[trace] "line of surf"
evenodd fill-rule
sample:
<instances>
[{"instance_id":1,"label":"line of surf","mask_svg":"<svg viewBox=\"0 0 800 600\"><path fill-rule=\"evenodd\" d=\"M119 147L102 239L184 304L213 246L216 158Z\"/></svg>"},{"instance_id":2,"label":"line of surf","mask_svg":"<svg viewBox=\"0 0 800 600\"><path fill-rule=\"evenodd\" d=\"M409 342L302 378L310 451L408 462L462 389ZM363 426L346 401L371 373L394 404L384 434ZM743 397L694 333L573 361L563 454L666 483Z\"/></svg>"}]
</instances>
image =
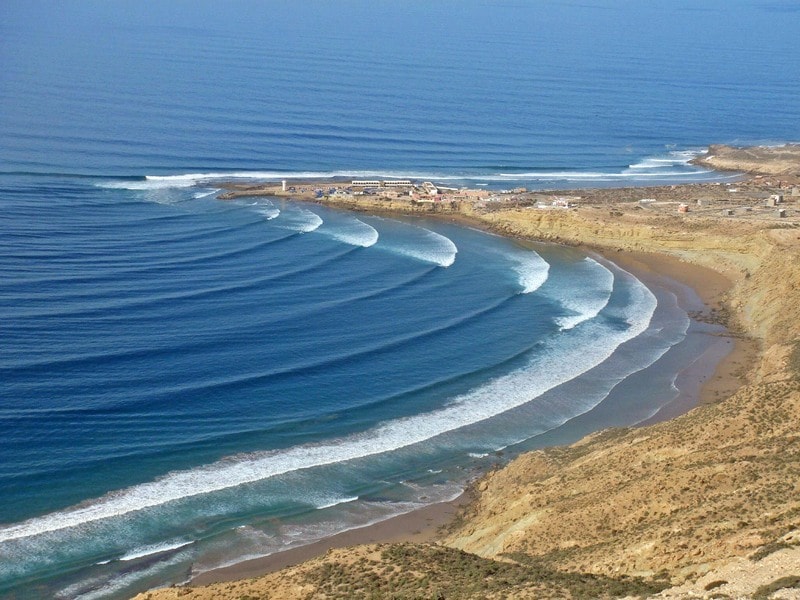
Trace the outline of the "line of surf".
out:
<instances>
[{"instance_id":1,"label":"line of surf","mask_svg":"<svg viewBox=\"0 0 800 600\"><path fill-rule=\"evenodd\" d=\"M595 179L599 177L617 178L638 177L633 173L615 173L602 167L600 171L542 171L519 169L519 173L503 172L503 166L486 166L458 173L445 169L428 170L412 169L401 171L393 169L350 169L290 171L274 170L230 170L154 175L130 175L62 173L46 173L31 171L0 171L0 175L16 175L86 179L93 180L98 187L143 191L170 188L181 188L203 186L210 187L213 182L242 180L247 181L315 180L386 179L404 179L442 181L501 181L511 179L561 178L566 179ZM643 157L638 162L627 165L630 170L642 170L672 166L684 167L692 171L682 171L675 174L663 173L652 176L665 176L696 177L714 172L689 165L689 161L707 151L707 148L693 149L673 150L666 153Z\"/></svg>"},{"instance_id":2,"label":"line of surf","mask_svg":"<svg viewBox=\"0 0 800 600\"><path fill-rule=\"evenodd\" d=\"M667 178L672 179L690 179L714 174L721 175L712 170L693 167L681 161L671 161L664 166L679 166L687 169L679 171L665 171L656 169L649 173L645 169L654 168L655 164L647 166L644 159L638 168L635 164L628 167L633 172L593 171L549 171L497 172L455 174L442 172L401 172L397 173L352 171L279 173L275 172L236 172L202 173L168 176L147 176L145 180L99 181L95 185L102 188L138 191L146 191L187 188L210 185L228 180L277 181L283 179L296 180L310 179L314 180L361 179L399 178L417 180L452 181L491 181L500 182L512 180L602 180Z\"/></svg>"},{"instance_id":3,"label":"line of surf","mask_svg":"<svg viewBox=\"0 0 800 600\"><path fill-rule=\"evenodd\" d=\"M326 256L319 260L288 271L283 271L276 275L268 275L256 278L250 278L245 281L183 292L170 292L144 298L136 297L117 300L111 302L106 299L102 305L89 308L84 307L74 310L65 310L61 307L57 307L53 312L36 311L14 316L17 318L32 318L57 316L72 317L102 316L117 311L122 308L135 308L140 309L168 302L182 301L191 299L195 300L233 292L240 292L254 289L267 282L277 281L313 271L338 260L358 249L348 248L338 253ZM263 242L263 246L297 236L300 232L295 232L287 236ZM107 299L107 294L103 293L102 297ZM63 295L62 300L67 297Z\"/></svg>"},{"instance_id":4,"label":"line of surf","mask_svg":"<svg viewBox=\"0 0 800 600\"><path fill-rule=\"evenodd\" d=\"M366 248L374 245L378 242L379 234L375 228L357 218L352 218L347 221L319 229L319 233L321 233L339 241L347 244Z\"/></svg>"},{"instance_id":5,"label":"line of surf","mask_svg":"<svg viewBox=\"0 0 800 600\"><path fill-rule=\"evenodd\" d=\"M506 173L500 174L501 178L514 180L523 179L568 180L596 180L601 181L623 179L692 178L701 175L715 173L709 170L699 169L695 171L679 171L627 172L573 171L530 172L522 173Z\"/></svg>"},{"instance_id":6,"label":"line of surf","mask_svg":"<svg viewBox=\"0 0 800 600\"><path fill-rule=\"evenodd\" d=\"M426 244L422 245L410 243L400 245L390 242L376 246L397 254L446 268L454 264L458 250L456 244L449 238L443 235L425 228L414 226L414 229L423 234Z\"/></svg>"},{"instance_id":7,"label":"line of surf","mask_svg":"<svg viewBox=\"0 0 800 600\"><path fill-rule=\"evenodd\" d=\"M256 210L256 212L263 216L265 220L270 221L275 219L279 217L281 213L280 209L272 207L263 207Z\"/></svg>"},{"instance_id":8,"label":"line of surf","mask_svg":"<svg viewBox=\"0 0 800 600\"><path fill-rule=\"evenodd\" d=\"M89 503L0 528L0 543L76 527L145 510L172 502L224 490L293 472L383 454L426 441L453 430L482 421L527 403L549 390L584 373L608 359L621 344L639 335L647 329L657 306L656 297L640 282L628 273L631 300L624 312L628 329L589 329L573 338L572 356L542 353L525 367L489 382L457 398L442 409L390 421L369 430L330 442L300 446L241 457L234 457L190 470L173 472L155 480L111 493Z\"/></svg>"},{"instance_id":9,"label":"line of surf","mask_svg":"<svg viewBox=\"0 0 800 600\"><path fill-rule=\"evenodd\" d=\"M359 500L359 496L351 496L353 497L340 498L328 501L316 506L315 505L315 509L322 510L334 507L339 505L351 503Z\"/></svg>"},{"instance_id":10,"label":"line of surf","mask_svg":"<svg viewBox=\"0 0 800 600\"><path fill-rule=\"evenodd\" d=\"M550 265L539 254L533 251L529 251L524 254L519 254L511 256L514 266L514 270L518 276L518 281L521 288L520 294L529 294L539 289L548 280Z\"/></svg>"},{"instance_id":11,"label":"line of surf","mask_svg":"<svg viewBox=\"0 0 800 600\"><path fill-rule=\"evenodd\" d=\"M176 550L190 545L194 543L193 541L179 540L181 541L167 542L137 548L126 554L118 558L117 560L125 562L131 561L146 557Z\"/></svg>"},{"instance_id":12,"label":"line of surf","mask_svg":"<svg viewBox=\"0 0 800 600\"><path fill-rule=\"evenodd\" d=\"M562 306L575 314L561 317L556 320L562 330L569 330L584 322L593 319L607 306L612 294L614 282L613 272L591 257L586 257L583 262L586 267L583 273L575 276L581 281L591 280L592 285L584 285L576 286L569 290L569 294L558 300Z\"/></svg>"},{"instance_id":13,"label":"line of surf","mask_svg":"<svg viewBox=\"0 0 800 600\"><path fill-rule=\"evenodd\" d=\"M312 211L304 208L297 208L291 211L284 210L281 214L281 223L279 227L292 230L301 233L310 233L316 231L324 222L320 216Z\"/></svg>"},{"instance_id":14,"label":"line of surf","mask_svg":"<svg viewBox=\"0 0 800 600\"><path fill-rule=\"evenodd\" d=\"M628 169L654 169L668 167L689 167L690 161L702 154L704 150L682 150L680 151L672 151L664 155L647 157L638 162L629 165Z\"/></svg>"},{"instance_id":15,"label":"line of surf","mask_svg":"<svg viewBox=\"0 0 800 600\"><path fill-rule=\"evenodd\" d=\"M403 346L465 325L477 318L499 309L512 299L507 297L467 314L463 314L446 322L425 330L398 336L389 340L382 340L377 344L357 349L351 352L319 360L296 364L268 371L261 371L254 373L247 373L229 376L199 385L182 385L174 387L161 387L162 394L185 393L201 390L205 393L215 390L220 392L229 387L262 382L273 378L301 373L324 368L329 368L339 363L348 362L361 357Z\"/></svg>"},{"instance_id":16,"label":"line of surf","mask_svg":"<svg viewBox=\"0 0 800 600\"><path fill-rule=\"evenodd\" d=\"M106 178L95 183L97 187L138 191L175 188L185 188L206 185L216 182L235 180L266 181L295 180L372 179L390 178L395 179L411 177L423 179L435 178L438 174L446 177L446 173L421 172L413 173L388 170L334 170L332 171L229 171L190 173L169 175L149 175L126 178L119 178L110 181Z\"/></svg>"}]
</instances>

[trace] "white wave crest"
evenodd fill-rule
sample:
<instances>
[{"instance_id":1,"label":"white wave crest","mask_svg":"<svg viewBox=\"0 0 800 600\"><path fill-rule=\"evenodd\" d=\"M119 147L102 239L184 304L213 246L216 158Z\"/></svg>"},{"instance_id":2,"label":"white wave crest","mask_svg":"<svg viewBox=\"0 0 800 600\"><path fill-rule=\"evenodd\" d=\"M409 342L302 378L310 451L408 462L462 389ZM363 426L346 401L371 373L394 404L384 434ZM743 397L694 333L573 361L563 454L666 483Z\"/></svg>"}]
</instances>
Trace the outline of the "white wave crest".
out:
<instances>
[{"instance_id":1,"label":"white wave crest","mask_svg":"<svg viewBox=\"0 0 800 600\"><path fill-rule=\"evenodd\" d=\"M267 220L272 220L277 218L281 213L280 209L274 208L264 207L257 209L257 212L263 216Z\"/></svg>"},{"instance_id":2,"label":"white wave crest","mask_svg":"<svg viewBox=\"0 0 800 600\"><path fill-rule=\"evenodd\" d=\"M454 242L447 237L438 233L418 226L417 230L422 234L418 243L410 243L400 246L390 246L391 250L399 254L406 256L425 262L431 263L444 268L451 266L455 261L458 249Z\"/></svg>"},{"instance_id":3,"label":"white wave crest","mask_svg":"<svg viewBox=\"0 0 800 600\"><path fill-rule=\"evenodd\" d=\"M350 497L332 500L315 507L319 510L330 508L338 505L350 503L359 500L359 496Z\"/></svg>"},{"instance_id":4,"label":"white wave crest","mask_svg":"<svg viewBox=\"0 0 800 600\"><path fill-rule=\"evenodd\" d=\"M692 178L701 173L710 172L706 170L698 169L693 171L623 172L579 172L567 171L545 172L535 172L512 174L501 174L501 177L516 180L530 179L535 180L574 180L597 181L609 181L629 179L664 178Z\"/></svg>"},{"instance_id":5,"label":"white wave crest","mask_svg":"<svg viewBox=\"0 0 800 600\"><path fill-rule=\"evenodd\" d=\"M352 218L319 231L337 240L350 245L364 247L369 247L374 245L379 240L379 233L374 227L356 218Z\"/></svg>"},{"instance_id":6,"label":"white wave crest","mask_svg":"<svg viewBox=\"0 0 800 600\"><path fill-rule=\"evenodd\" d=\"M175 541L173 542L166 542L143 547L135 549L119 558L120 561L130 561L149 556L179 549L192 544L192 541Z\"/></svg>"},{"instance_id":7,"label":"white wave crest","mask_svg":"<svg viewBox=\"0 0 800 600\"><path fill-rule=\"evenodd\" d=\"M628 168L632 170L643 170L662 169L666 167L687 167L691 160L702 154L702 150L685 150L683 151L673 151L663 155L648 157L637 163L631 164Z\"/></svg>"},{"instance_id":8,"label":"white wave crest","mask_svg":"<svg viewBox=\"0 0 800 600\"><path fill-rule=\"evenodd\" d=\"M629 166L627 170L620 172L586 171L565 171L508 173L486 172L467 172L456 174L442 171L348 170L310 171L216 171L167 175L147 175L143 178L121 179L117 181L105 181L94 184L102 188L137 190L152 190L201 186L212 187L214 183L234 180L278 182L282 180L295 181L370 179L398 179L471 182L475 185L485 185L488 181L500 182L512 180L567 180L612 181L620 179L675 178L689 178L712 172L688 165L691 159L702 153L702 150L692 149L672 152L657 156L645 158ZM665 172L664 167L679 167L679 171ZM648 173L649 169L660 172Z\"/></svg>"},{"instance_id":9,"label":"white wave crest","mask_svg":"<svg viewBox=\"0 0 800 600\"><path fill-rule=\"evenodd\" d=\"M219 192L221 190L217 189L212 189L210 190L196 192L193 196L194 199L201 199L215 194Z\"/></svg>"},{"instance_id":10,"label":"white wave crest","mask_svg":"<svg viewBox=\"0 0 800 600\"><path fill-rule=\"evenodd\" d=\"M613 290L614 278L612 271L588 256L583 262L585 266L585 274L579 274L575 277L575 281L592 282L592 285L581 285L569 290L569 294L559 300L564 307L577 314L561 317L557 321L562 330L569 330L582 323L594 318L607 306Z\"/></svg>"},{"instance_id":11,"label":"white wave crest","mask_svg":"<svg viewBox=\"0 0 800 600\"><path fill-rule=\"evenodd\" d=\"M193 187L222 181L239 180L259 181L304 180L361 179L379 179L383 178L396 179L425 179L438 178L439 173L421 172L415 174L406 172L358 170L348 171L338 170L336 171L228 171L176 174L172 175L146 175L143 180L139 178L108 182L96 183L98 187L117 189L146 190Z\"/></svg>"},{"instance_id":12,"label":"white wave crest","mask_svg":"<svg viewBox=\"0 0 800 600\"><path fill-rule=\"evenodd\" d=\"M514 264L514 269L518 275L518 279L521 289L520 293L524 294L528 294L537 290L547 281L549 272L550 265L536 252L531 251L524 254L518 254L511 257Z\"/></svg>"},{"instance_id":13,"label":"white wave crest","mask_svg":"<svg viewBox=\"0 0 800 600\"><path fill-rule=\"evenodd\" d=\"M621 344L639 335L647 329L657 304L655 296L642 283L626 272L617 269L630 286L629 303L621 317L629 324L625 330L596 327L576 331L569 338L559 337L553 344L568 344L568 349L551 349L536 356L524 367L486 383L456 398L443 408L387 422L367 431L324 443L233 457L191 470L172 472L159 479L107 494L93 502L0 528L0 542L30 537L126 515L179 500L215 492L297 471L383 454L426 441L443 434L490 418L529 402L551 389L584 373L608 359Z\"/></svg>"},{"instance_id":14,"label":"white wave crest","mask_svg":"<svg viewBox=\"0 0 800 600\"><path fill-rule=\"evenodd\" d=\"M285 228L302 233L309 233L318 229L324 222L320 216L310 210L303 208L298 208L291 211L283 211L281 220Z\"/></svg>"},{"instance_id":15,"label":"white wave crest","mask_svg":"<svg viewBox=\"0 0 800 600\"><path fill-rule=\"evenodd\" d=\"M163 182L144 180L122 180L124 181L106 182L97 183L95 186L108 189L120 189L136 191L148 191L173 188L186 188L193 187L196 182L187 180L185 181L176 181L169 185L165 185Z\"/></svg>"}]
</instances>

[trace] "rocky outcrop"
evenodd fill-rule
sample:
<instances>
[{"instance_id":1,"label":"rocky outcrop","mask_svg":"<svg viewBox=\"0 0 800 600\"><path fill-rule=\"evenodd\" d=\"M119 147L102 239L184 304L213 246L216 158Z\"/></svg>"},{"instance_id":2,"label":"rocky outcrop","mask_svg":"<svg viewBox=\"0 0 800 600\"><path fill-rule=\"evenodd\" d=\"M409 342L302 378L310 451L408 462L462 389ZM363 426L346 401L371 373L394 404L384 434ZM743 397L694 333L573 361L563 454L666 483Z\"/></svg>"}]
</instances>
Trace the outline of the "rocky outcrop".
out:
<instances>
[{"instance_id":1,"label":"rocky outcrop","mask_svg":"<svg viewBox=\"0 0 800 600\"><path fill-rule=\"evenodd\" d=\"M693 160L694 164L718 170L736 171L764 175L779 175L800 177L800 145L792 144L777 146L735 147L724 145L711 145L706 153Z\"/></svg>"}]
</instances>

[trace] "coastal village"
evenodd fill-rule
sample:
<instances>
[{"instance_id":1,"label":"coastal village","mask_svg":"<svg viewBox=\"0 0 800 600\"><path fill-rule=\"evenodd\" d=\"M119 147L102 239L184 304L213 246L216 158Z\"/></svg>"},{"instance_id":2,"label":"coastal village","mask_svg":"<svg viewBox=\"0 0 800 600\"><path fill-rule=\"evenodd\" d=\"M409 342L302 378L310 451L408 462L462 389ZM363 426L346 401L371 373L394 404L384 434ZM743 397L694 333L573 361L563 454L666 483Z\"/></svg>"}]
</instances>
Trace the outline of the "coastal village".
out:
<instances>
[{"instance_id":1,"label":"coastal village","mask_svg":"<svg viewBox=\"0 0 800 600\"><path fill-rule=\"evenodd\" d=\"M543 210L557 210L600 207L621 202L638 203L638 209L667 214L714 216L771 220L786 219L792 222L800 219L800 185L791 185L787 180L761 177L730 183L709 183L627 188L596 188L567 191L530 191L523 187L506 190L494 190L444 187L428 181L416 182L409 180L353 180L348 183L330 181L289 182L285 180L278 184L228 184L220 199L256 196L271 196L344 205L368 202L373 209L382 203L387 210L396 210L400 204L408 209L422 212L443 213L503 210L510 207Z\"/></svg>"},{"instance_id":2,"label":"coastal village","mask_svg":"<svg viewBox=\"0 0 800 600\"><path fill-rule=\"evenodd\" d=\"M598 187L575 190L529 190L524 187L496 190L487 188L448 187L431 181L416 181L409 179L335 179L315 181L283 180L279 182L255 183L230 183L222 185L227 190L218 196L222 201L251 196L266 196L324 203L354 210L394 211L422 213L475 215L516 208L528 210L613 209L613 205L625 204L631 210L650 214L679 216L688 219L695 217L712 217L791 223L800 222L800 174L780 165L777 173L730 177L733 181L621 188ZM698 165L721 168L716 160L727 151L715 146L715 155L706 155L695 160ZM732 161L731 170L739 163Z\"/></svg>"}]
</instances>

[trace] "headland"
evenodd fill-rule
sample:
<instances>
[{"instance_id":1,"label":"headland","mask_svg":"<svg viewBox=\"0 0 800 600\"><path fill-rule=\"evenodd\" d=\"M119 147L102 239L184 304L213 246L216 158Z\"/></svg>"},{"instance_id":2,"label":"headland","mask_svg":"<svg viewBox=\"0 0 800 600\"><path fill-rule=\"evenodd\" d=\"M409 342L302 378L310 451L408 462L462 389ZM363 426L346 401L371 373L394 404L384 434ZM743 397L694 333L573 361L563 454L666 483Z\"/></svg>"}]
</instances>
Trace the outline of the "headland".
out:
<instances>
[{"instance_id":1,"label":"headland","mask_svg":"<svg viewBox=\"0 0 800 600\"><path fill-rule=\"evenodd\" d=\"M361 597L550 598L643 597L678 598L768 597L778 589L796 586L800 567L800 341L800 153L776 174L775 170L797 147L737 149L758 159L747 174L733 183L545 192L433 189L423 184L359 186L352 181L300 182L228 186L222 198L265 195L320 202L345 209L384 213L436 215L518 238L578 245L596 250L643 277L666 276L688 284L700 294L707 307L693 317L724 322L736 346L679 416L643 427L603 430L567 447L556 447L525 454L479 480L456 505L440 506L284 556L204 576L204 581L222 581L209 587L181 587L149 592L140 598L346 598ZM227 581L233 577L249 577L282 568L257 579ZM705 165L722 154L711 146Z\"/></svg>"}]
</instances>

